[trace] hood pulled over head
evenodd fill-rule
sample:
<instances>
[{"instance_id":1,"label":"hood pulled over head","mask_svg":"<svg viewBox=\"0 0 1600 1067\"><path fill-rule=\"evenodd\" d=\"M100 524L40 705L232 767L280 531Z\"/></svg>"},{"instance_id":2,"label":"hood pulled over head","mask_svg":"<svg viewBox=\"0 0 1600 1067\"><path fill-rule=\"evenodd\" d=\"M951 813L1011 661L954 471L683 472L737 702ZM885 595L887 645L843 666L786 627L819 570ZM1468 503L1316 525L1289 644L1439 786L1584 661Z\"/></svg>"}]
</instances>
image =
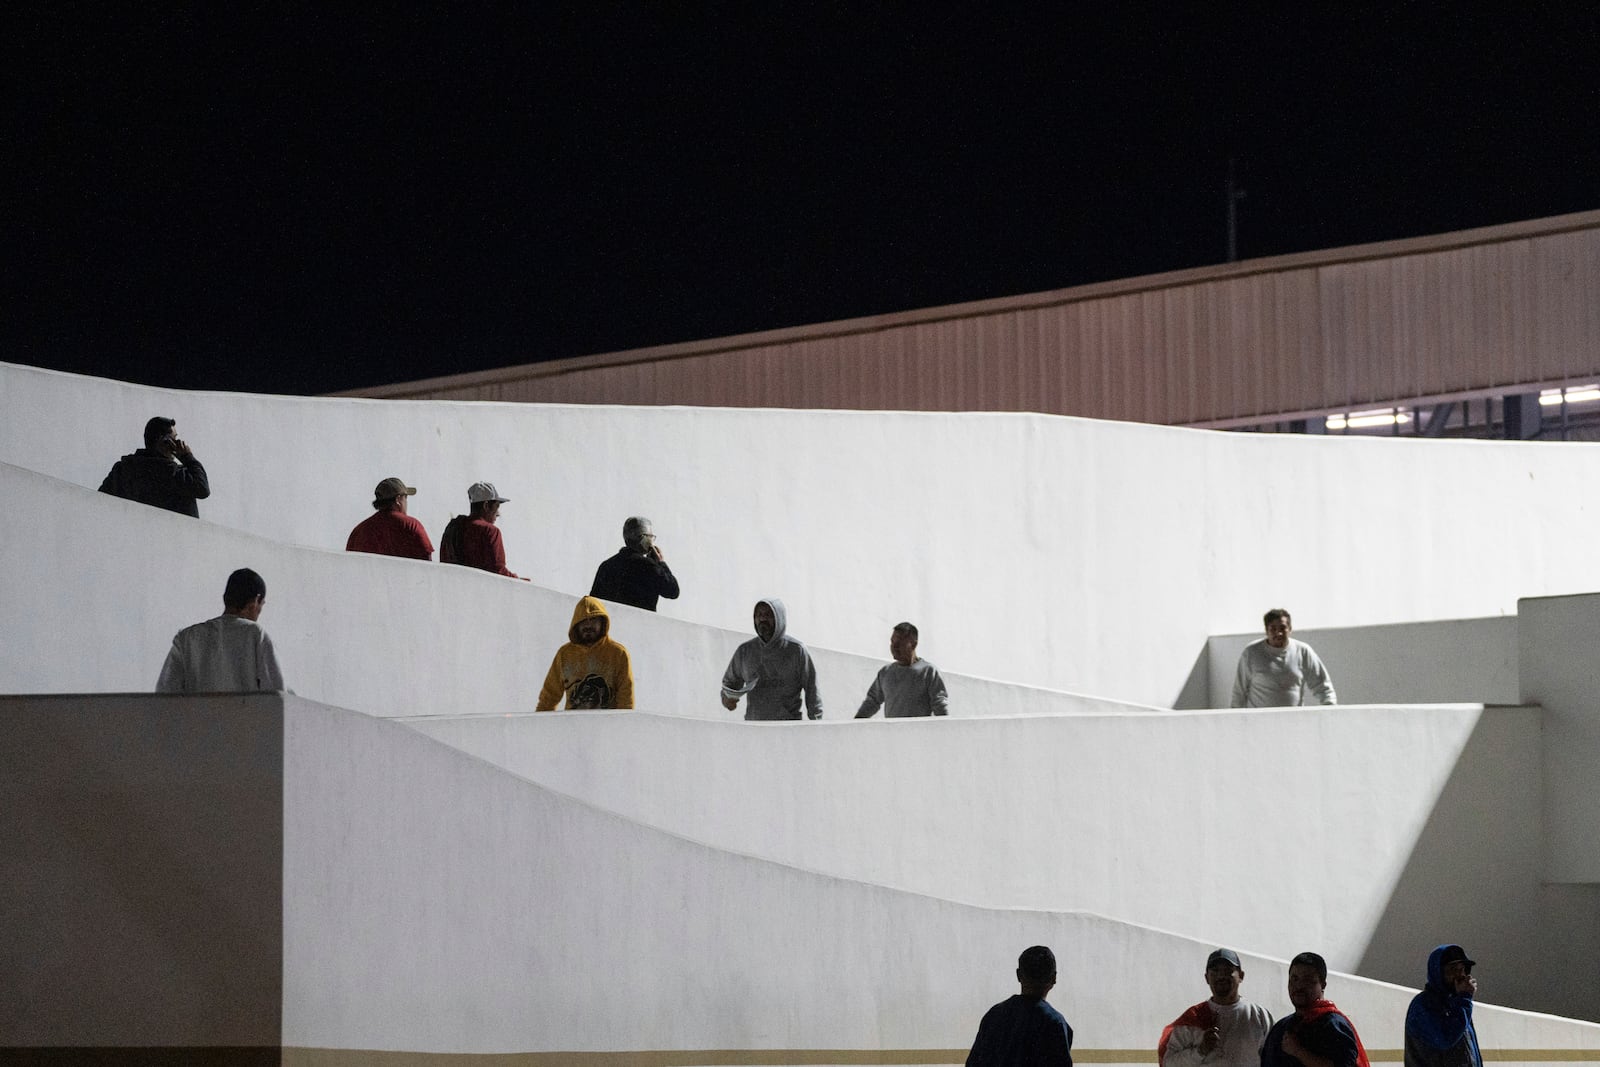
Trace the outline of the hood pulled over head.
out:
<instances>
[{"instance_id":1,"label":"hood pulled over head","mask_svg":"<svg viewBox=\"0 0 1600 1067\"><path fill-rule=\"evenodd\" d=\"M782 600L775 597L769 597L758 601L756 606L765 605L772 611L774 618L774 630L772 638L764 643L770 647L780 642L786 634L787 622L786 608Z\"/></svg>"},{"instance_id":2,"label":"hood pulled over head","mask_svg":"<svg viewBox=\"0 0 1600 1067\"><path fill-rule=\"evenodd\" d=\"M568 633L569 640L578 644L577 630L578 624L589 618L598 618L602 624L601 641L609 635L609 616L602 602L593 596L585 596L580 599L575 607Z\"/></svg>"}]
</instances>

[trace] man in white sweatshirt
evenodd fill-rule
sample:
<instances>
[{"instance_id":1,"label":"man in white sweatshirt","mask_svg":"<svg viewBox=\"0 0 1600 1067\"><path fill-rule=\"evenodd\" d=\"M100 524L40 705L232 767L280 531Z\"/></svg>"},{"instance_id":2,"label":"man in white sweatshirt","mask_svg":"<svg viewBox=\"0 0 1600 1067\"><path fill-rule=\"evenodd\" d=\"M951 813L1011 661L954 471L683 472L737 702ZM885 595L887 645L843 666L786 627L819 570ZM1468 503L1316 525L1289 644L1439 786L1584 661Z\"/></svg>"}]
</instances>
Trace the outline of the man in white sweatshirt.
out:
<instances>
[{"instance_id":1,"label":"man in white sweatshirt","mask_svg":"<svg viewBox=\"0 0 1600 1067\"><path fill-rule=\"evenodd\" d=\"M155 689L159 693L186 693L274 691L286 689L270 638L257 622L265 603L265 583L258 573L245 567L230 574L224 593L224 614L185 628L175 636Z\"/></svg>"},{"instance_id":2,"label":"man in white sweatshirt","mask_svg":"<svg viewBox=\"0 0 1600 1067\"><path fill-rule=\"evenodd\" d=\"M1324 664L1310 646L1291 637L1292 625L1290 614L1286 609L1273 608L1264 615L1266 636L1246 646L1239 659L1231 700L1231 708L1299 706L1310 703L1329 705L1337 703L1336 694Z\"/></svg>"},{"instance_id":3,"label":"man in white sweatshirt","mask_svg":"<svg viewBox=\"0 0 1600 1067\"><path fill-rule=\"evenodd\" d=\"M1158 1067L1259 1067L1261 1048L1274 1020L1266 1010L1241 998L1240 989L1244 975L1238 956L1231 950L1218 948L1208 958L1204 977L1212 993L1210 998L1188 1009L1163 1031L1158 1047Z\"/></svg>"}]
</instances>

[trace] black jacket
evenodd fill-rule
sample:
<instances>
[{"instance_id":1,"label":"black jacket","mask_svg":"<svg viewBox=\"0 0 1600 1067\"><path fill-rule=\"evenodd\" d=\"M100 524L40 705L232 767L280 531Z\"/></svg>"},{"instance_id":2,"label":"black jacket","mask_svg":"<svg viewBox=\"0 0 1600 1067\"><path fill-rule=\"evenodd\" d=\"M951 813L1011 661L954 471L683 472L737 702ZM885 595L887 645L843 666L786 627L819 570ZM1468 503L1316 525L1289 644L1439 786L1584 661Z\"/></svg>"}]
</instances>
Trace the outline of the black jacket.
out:
<instances>
[{"instance_id":1,"label":"black jacket","mask_svg":"<svg viewBox=\"0 0 1600 1067\"><path fill-rule=\"evenodd\" d=\"M656 560L625 546L614 556L604 561L597 570L590 595L599 599L653 611L657 610L658 598L676 599L680 592L677 580L665 562Z\"/></svg>"},{"instance_id":2,"label":"black jacket","mask_svg":"<svg viewBox=\"0 0 1600 1067\"><path fill-rule=\"evenodd\" d=\"M147 447L122 457L112 468L99 488L101 492L198 518L197 500L207 498L210 494L208 479L203 465L191 455L172 459Z\"/></svg>"}]
</instances>

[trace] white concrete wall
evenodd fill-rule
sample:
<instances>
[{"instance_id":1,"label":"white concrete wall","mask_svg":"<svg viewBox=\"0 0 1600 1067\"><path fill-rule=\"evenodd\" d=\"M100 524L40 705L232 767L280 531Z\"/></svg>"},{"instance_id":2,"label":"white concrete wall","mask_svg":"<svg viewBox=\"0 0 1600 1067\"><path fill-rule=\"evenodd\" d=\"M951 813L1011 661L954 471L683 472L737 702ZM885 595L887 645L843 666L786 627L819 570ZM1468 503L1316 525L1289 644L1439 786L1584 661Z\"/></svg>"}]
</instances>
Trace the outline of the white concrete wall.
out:
<instances>
[{"instance_id":1,"label":"white concrete wall","mask_svg":"<svg viewBox=\"0 0 1600 1067\"><path fill-rule=\"evenodd\" d=\"M927 654L946 670L1156 706L1175 701L1209 635L1248 629L1267 606L1283 603L1320 628L1509 614L1518 597L1600 589L1597 518L1587 504L1600 446L1234 435L1031 415L709 410L400 402L180 393L0 364L0 460L94 488L153 413L172 415L209 469L216 490L201 512L215 522L283 542L336 549L367 510L371 486L394 473L421 487L414 509L436 535L472 480L490 478L512 499L502 520L511 568L570 594L585 592L597 562L616 549L621 520L631 512L651 514L686 594L665 613L743 632L754 599L774 593L788 600L795 632L817 645L877 657L892 623L908 617L922 627ZM1490 518L1462 523L1461 507L1492 499ZM136 567L142 548L135 543L118 565Z\"/></svg>"},{"instance_id":2,"label":"white concrete wall","mask_svg":"<svg viewBox=\"0 0 1600 1067\"><path fill-rule=\"evenodd\" d=\"M1600 633L1600 595L1526 599L1519 604L1519 634L1523 699L1544 707L1545 857L1547 878L1557 882L1600 883L1600 793L1594 786L1600 755L1600 672L1596 666L1596 635Z\"/></svg>"},{"instance_id":3,"label":"white concrete wall","mask_svg":"<svg viewBox=\"0 0 1600 1067\"><path fill-rule=\"evenodd\" d=\"M0 643L0 692L126 692L152 689L173 635L181 627L219 613L226 575L241 565L258 569L269 587L262 623L274 640L290 688L304 696L382 716L531 710L555 649L564 641L576 597L465 568L294 546L103 495L0 463L0 494L31 521L30 536L0 539L0 583L17 624ZM719 682L733 649L750 635L617 606L612 633L631 650L638 706L668 713L735 719L719 703ZM948 678L955 716L1131 710L1127 704L954 675ZM814 652L827 715L850 718L886 656L864 657L817 648Z\"/></svg>"},{"instance_id":4,"label":"white concrete wall","mask_svg":"<svg viewBox=\"0 0 1600 1067\"><path fill-rule=\"evenodd\" d=\"M1079 1050L1151 1049L1163 1024L1205 994L1200 975L1211 944L1086 914L975 906L824 875L713 848L607 813L506 773L400 726L290 700L286 725L284 1043L292 1048L481 1052L564 1050L933 1049L928 1062L959 1062L985 1008L1014 990L1015 953L1030 943L1050 943L1059 955L1061 980L1051 999L1075 1026ZM958 722L729 727L634 716L631 721L715 745L728 771L749 751L712 734L738 735L766 748L765 770L776 771L803 740L854 729L912 744L911 735L977 726ZM1477 1019L1486 1049L1600 1049L1600 1027L1484 1006ZM1355 1019L1370 1049L1398 1048L1410 990L1335 975L1329 993ZM600 752L622 741L608 726L629 716L576 714L539 719L541 740L557 745L572 727L594 732L566 739ZM1244 946L1248 991L1277 1013L1286 1011L1283 964ZM713 779L701 785L759 819L761 802ZM1211 896L1215 882L1162 875L1169 892ZM860 819L884 842L909 829L876 812ZM792 819L824 815L804 790L787 795ZM1051 720L982 723L985 732L1041 726ZM1310 930L1301 930L1293 948L1325 948ZM1006 861L1021 876L1033 862L1021 849ZM947 844L952 868L978 862ZM694 746L683 742L658 755L663 765ZM1483 974L1496 973L1502 957L1483 952ZM1065 831L1071 813L1055 813ZM795 788L779 779L774 794Z\"/></svg>"},{"instance_id":5,"label":"white concrete wall","mask_svg":"<svg viewBox=\"0 0 1600 1067\"><path fill-rule=\"evenodd\" d=\"M1015 952L1034 942L1055 947L1062 975L1052 999L1076 1026L1080 1059L1137 1063L1163 1025L1201 995L1201 961L1214 943L1080 912L984 907L831 876L707 846L594 808L420 735L414 728L287 697L278 734L277 698L115 696L0 700L1 833L10 867L0 889L9 943L0 953L8 1016L0 1048L26 1041L89 1049L117 1042L205 1049L228 1039L210 995L238 996L238 967L204 991L173 981L177 945L266 958L281 933L281 1036L287 1063L369 1062L375 1049L397 1064L424 1053L709 1051L708 1063L773 1062L762 1050L781 1050L790 1062L819 1062L818 1050L890 1050L896 1062L959 1062L984 1008L1011 992ZM1517 957L1470 930L1485 989L1477 1020L1485 1048L1515 1062L1566 1062L1600 1050L1600 1026L1495 1007ZM1335 975L1329 993L1356 1021L1370 1050L1398 1049L1409 988ZM1004 728L1006 721L726 727L728 732L767 738L773 764L786 763L791 741L848 729L911 734ZM1278 1014L1286 1010L1282 957L1242 943L1248 993ZM1169 893L1217 893L1215 877L1168 878ZM534 720L592 726L648 716L571 714ZM147 1003L121 1020L138 1031L107 1029L103 1023L130 996ZM241 950L218 929L241 922L263 938ZM1549 984L1569 984L1563 959L1535 957ZM656 718L669 731L695 736L722 724ZM240 865L241 850L281 861L281 922L272 863ZM111 848L107 829L142 820L144 831ZM56 955L64 937L86 954L68 970ZM143 947L118 970L103 966L125 943ZM188 908L203 884L217 890L218 907ZM882 816L871 822L886 841L904 829ZM107 890L146 884L163 888L130 898ZM222 808L243 812L251 830L223 819ZM995 791L971 790L979 802L1001 804ZM1313 936L1299 936L1293 949L1323 948ZM1590 1002L1588 981L1577 981L1573 997ZM1017 720L1024 730L1063 720ZM1429 940L1412 960L1419 973Z\"/></svg>"},{"instance_id":6,"label":"white concrete wall","mask_svg":"<svg viewBox=\"0 0 1600 1067\"><path fill-rule=\"evenodd\" d=\"M1576 974L1594 971L1587 933L1553 956L1526 952L1534 930L1600 929L1600 897L1559 902L1543 890L1539 871L1540 735L1537 710L1514 708L1350 706L1324 710L1088 715L1031 719L754 724L677 720L627 713L428 719L410 726L541 784L652 826L723 848L826 874L984 906L1087 911L1288 957L1306 943L1316 944L1333 966L1392 981L1410 981L1433 944L1459 938L1496 961L1498 989L1507 1002L1557 1011L1548 969L1557 957ZM1442 810L1437 802L1465 767L1470 799ZM1450 884L1448 908L1436 903L1440 884ZM1474 857L1471 878L1458 878L1467 856Z\"/></svg>"},{"instance_id":7,"label":"white concrete wall","mask_svg":"<svg viewBox=\"0 0 1600 1067\"><path fill-rule=\"evenodd\" d=\"M1518 681L1517 617L1512 616L1335 629L1296 629L1294 636L1312 646L1326 665L1342 703L1417 703L1468 702L1492 704L1520 704ZM1228 707L1239 656L1245 646L1264 635L1259 631L1212 637L1207 644L1207 707Z\"/></svg>"}]
</instances>

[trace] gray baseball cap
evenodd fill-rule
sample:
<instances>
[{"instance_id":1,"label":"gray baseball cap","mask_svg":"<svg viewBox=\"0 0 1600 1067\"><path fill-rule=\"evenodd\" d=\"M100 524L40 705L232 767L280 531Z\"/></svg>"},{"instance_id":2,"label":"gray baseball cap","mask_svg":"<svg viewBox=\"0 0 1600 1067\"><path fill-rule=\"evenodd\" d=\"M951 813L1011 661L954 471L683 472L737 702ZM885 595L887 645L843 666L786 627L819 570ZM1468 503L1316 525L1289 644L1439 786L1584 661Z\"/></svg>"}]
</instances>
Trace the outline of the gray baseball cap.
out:
<instances>
[{"instance_id":1,"label":"gray baseball cap","mask_svg":"<svg viewBox=\"0 0 1600 1067\"><path fill-rule=\"evenodd\" d=\"M484 482L478 482L469 487L468 492L469 504L493 502L499 503L508 502L508 498L501 497L492 483Z\"/></svg>"}]
</instances>

